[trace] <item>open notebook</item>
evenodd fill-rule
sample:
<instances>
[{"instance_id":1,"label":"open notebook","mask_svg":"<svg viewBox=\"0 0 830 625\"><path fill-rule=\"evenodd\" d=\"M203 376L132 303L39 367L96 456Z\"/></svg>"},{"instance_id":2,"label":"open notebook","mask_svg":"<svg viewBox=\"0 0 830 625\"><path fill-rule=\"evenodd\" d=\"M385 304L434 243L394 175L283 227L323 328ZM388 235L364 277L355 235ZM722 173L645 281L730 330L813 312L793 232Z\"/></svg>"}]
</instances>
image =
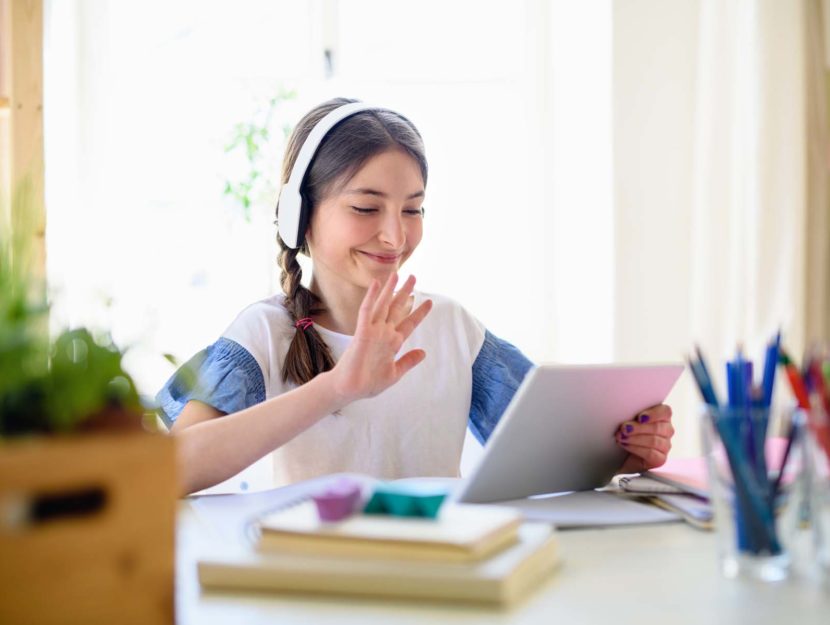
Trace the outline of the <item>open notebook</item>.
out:
<instances>
[{"instance_id":1,"label":"open notebook","mask_svg":"<svg viewBox=\"0 0 830 625\"><path fill-rule=\"evenodd\" d=\"M360 474L344 473L326 476L259 493L193 497L189 499L191 508L211 537L218 541L231 542L250 541L250 537L258 533L258 519L268 512L279 510L308 499L312 492L330 482L344 477L358 481L367 487L379 481L375 478ZM499 502L520 510L525 520L544 521L560 528L601 527L672 522L681 519L678 515L656 507L600 491L583 491ZM399 481L425 482L431 484L438 482L453 486L461 480L450 478L407 478Z\"/></svg>"},{"instance_id":2,"label":"open notebook","mask_svg":"<svg viewBox=\"0 0 830 625\"><path fill-rule=\"evenodd\" d=\"M308 498L327 484L347 477L369 486L379 481L371 477L352 474L336 474L270 491L245 495L210 496L191 498L191 507L211 535L211 549L198 556L199 581L207 588L255 589L285 592L313 592L480 602L503 606L511 605L552 575L558 561L556 532L552 524L562 527L579 527L674 521L681 519L677 514L603 492L590 491L506 502L510 507L470 504L461 509L494 510L493 523L499 514L504 517L496 525L523 517L513 535L504 534L490 543L490 551L481 556L448 563L440 558L414 558L401 551L398 558L354 557L342 550L321 549L317 542L263 540L260 547L260 531L264 523L270 523L273 529L279 526L273 520L282 520L282 529L307 517ZM466 526L472 522L468 518L457 521ZM433 484L438 480L426 478L426 482Z\"/></svg>"}]
</instances>

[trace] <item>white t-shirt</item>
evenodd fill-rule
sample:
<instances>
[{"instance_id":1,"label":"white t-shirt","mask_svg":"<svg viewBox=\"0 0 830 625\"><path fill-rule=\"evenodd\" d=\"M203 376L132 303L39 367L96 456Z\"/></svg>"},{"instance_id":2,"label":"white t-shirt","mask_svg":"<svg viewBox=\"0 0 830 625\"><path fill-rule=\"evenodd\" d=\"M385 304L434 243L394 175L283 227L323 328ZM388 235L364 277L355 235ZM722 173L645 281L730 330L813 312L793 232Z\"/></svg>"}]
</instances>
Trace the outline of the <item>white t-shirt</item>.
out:
<instances>
[{"instance_id":1,"label":"white t-shirt","mask_svg":"<svg viewBox=\"0 0 830 625\"><path fill-rule=\"evenodd\" d=\"M472 393L472 367L484 341L485 327L462 307L448 298L414 292L415 307L428 298L434 302L431 312L403 345L399 356L416 347L425 350L426 358L394 385L375 397L354 402L342 409L338 415L328 415L273 453L274 479L277 486L335 472L361 472L388 479L410 476L458 476ZM283 360L296 330L283 304L284 296L280 294L256 303L243 310L222 335L247 349L259 366L264 379L266 400L292 389L296 385L282 380ZM330 347L333 356L337 361L352 340L351 336L336 333L315 324L317 330Z\"/></svg>"}]
</instances>

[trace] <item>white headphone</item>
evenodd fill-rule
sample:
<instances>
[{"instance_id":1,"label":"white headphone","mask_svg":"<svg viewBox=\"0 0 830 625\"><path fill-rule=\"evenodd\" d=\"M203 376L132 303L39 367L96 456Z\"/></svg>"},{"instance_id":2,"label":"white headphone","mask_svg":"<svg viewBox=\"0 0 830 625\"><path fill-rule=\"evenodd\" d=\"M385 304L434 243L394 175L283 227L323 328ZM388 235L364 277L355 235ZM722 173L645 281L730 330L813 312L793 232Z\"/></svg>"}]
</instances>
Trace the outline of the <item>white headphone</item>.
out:
<instances>
[{"instance_id":1,"label":"white headphone","mask_svg":"<svg viewBox=\"0 0 830 625\"><path fill-rule=\"evenodd\" d=\"M300 191L306 172L320 144L331 129L341 121L357 113L367 110L377 110L379 107L360 102L356 102L343 105L330 112L315 125L304 142L295 161L288 181L282 187L278 201L278 219L279 235L287 247L294 249L299 248L302 243L304 233L300 232L302 221L302 197Z\"/></svg>"}]
</instances>

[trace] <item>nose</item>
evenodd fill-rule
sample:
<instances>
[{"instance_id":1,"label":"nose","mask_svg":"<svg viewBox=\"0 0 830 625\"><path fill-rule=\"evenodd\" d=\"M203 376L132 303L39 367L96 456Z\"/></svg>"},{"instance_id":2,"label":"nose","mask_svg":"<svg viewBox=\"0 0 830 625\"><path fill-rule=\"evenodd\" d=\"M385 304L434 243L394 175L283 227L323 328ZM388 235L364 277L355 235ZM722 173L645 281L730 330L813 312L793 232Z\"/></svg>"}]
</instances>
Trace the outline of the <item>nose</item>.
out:
<instances>
[{"instance_id":1,"label":"nose","mask_svg":"<svg viewBox=\"0 0 830 625\"><path fill-rule=\"evenodd\" d=\"M406 237L402 216L394 211L389 211L384 217L379 234L380 242L393 249L398 250L403 247Z\"/></svg>"}]
</instances>

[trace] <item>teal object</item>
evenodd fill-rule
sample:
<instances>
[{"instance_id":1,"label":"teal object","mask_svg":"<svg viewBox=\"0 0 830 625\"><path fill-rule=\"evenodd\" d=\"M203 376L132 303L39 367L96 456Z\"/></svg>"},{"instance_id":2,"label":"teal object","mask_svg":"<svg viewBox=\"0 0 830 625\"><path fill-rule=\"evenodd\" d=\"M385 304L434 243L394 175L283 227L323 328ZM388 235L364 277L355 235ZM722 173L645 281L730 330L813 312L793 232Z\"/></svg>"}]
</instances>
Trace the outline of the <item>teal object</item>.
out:
<instances>
[{"instance_id":1,"label":"teal object","mask_svg":"<svg viewBox=\"0 0 830 625\"><path fill-rule=\"evenodd\" d=\"M364 514L371 514L388 515L402 517L419 517L436 519L448 492L447 488L397 484L381 484L375 488L364 508Z\"/></svg>"}]
</instances>

